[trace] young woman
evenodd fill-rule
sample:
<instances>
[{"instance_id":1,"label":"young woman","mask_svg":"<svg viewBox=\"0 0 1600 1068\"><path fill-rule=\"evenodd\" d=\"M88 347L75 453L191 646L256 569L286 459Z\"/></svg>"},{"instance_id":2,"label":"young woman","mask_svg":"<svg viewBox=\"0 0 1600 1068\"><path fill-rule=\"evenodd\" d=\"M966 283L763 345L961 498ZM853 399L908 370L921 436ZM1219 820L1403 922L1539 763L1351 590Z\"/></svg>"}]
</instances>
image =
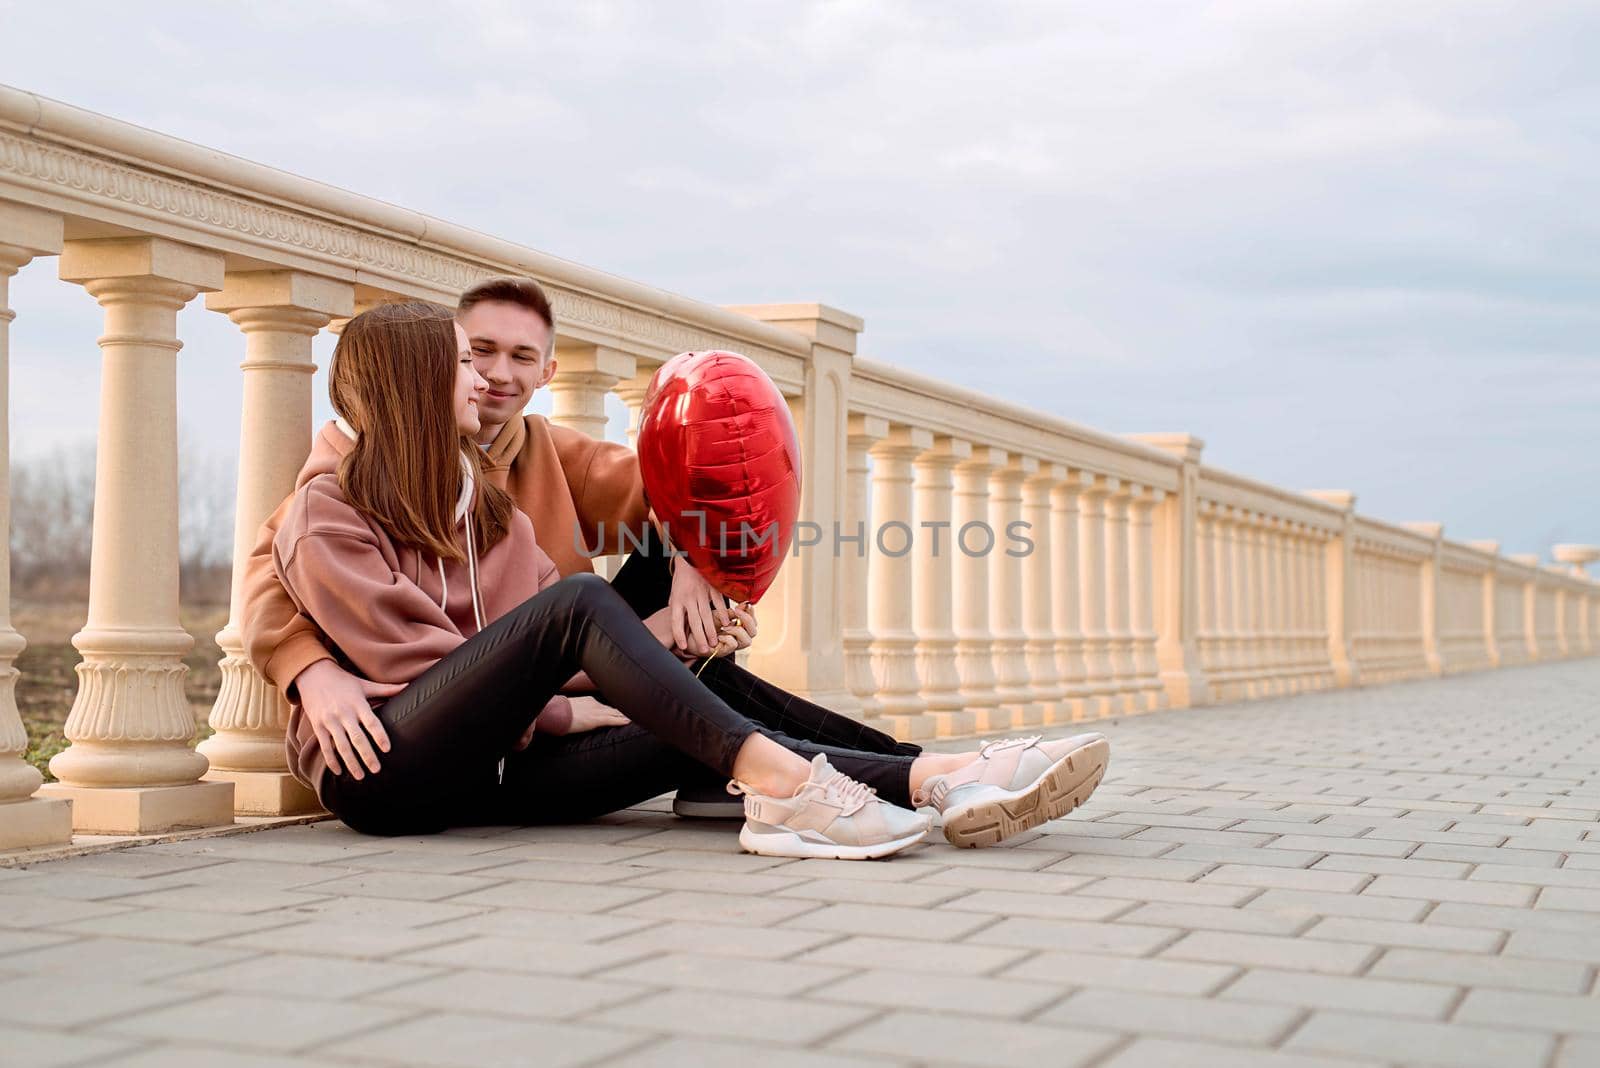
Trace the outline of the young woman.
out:
<instances>
[{"instance_id":1,"label":"young woman","mask_svg":"<svg viewBox=\"0 0 1600 1068\"><path fill-rule=\"evenodd\" d=\"M474 370L468 342L448 309L421 301L379 306L348 323L330 366L330 397L353 444L335 474L319 474L300 485L273 541L274 569L299 610L315 622L375 701L354 723L314 723L296 706L287 736L292 768L334 814L356 830L377 834L418 834L470 823L563 821L625 806L648 784L617 780L639 766L636 750L647 744L663 791L704 766L730 778L729 789L745 796L744 848L769 855L863 859L890 855L925 837L930 821L908 808L916 802L942 811L946 836L959 844L990 844L1074 808L1099 782L1109 751L1099 734L1052 742L1016 738L961 755L873 753L791 738L781 733L781 707L770 724L740 715L698 681L607 583L589 574L560 579L524 514L483 478L476 404L486 385ZM362 775L347 757L332 771L323 752L349 752L351 746L385 749L381 772Z\"/></svg>"}]
</instances>

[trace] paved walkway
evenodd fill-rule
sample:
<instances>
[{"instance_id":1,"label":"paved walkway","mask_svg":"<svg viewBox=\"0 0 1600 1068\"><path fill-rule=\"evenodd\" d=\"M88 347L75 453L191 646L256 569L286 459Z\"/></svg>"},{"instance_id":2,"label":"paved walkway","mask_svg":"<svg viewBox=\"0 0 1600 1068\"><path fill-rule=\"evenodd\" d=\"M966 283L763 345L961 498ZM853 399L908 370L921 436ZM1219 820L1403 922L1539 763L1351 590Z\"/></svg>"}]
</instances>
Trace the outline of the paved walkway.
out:
<instances>
[{"instance_id":1,"label":"paved walkway","mask_svg":"<svg viewBox=\"0 0 1600 1068\"><path fill-rule=\"evenodd\" d=\"M739 854L731 828L686 824L653 805L596 825L550 829L495 829L414 840L365 840L331 823L89 856L0 873L0 1064L226 1068L324 1064L818 1066L894 1063L1058 1066L1481 1065L1491 1068L1600 1065L1600 662L1589 661L1129 720L1115 724L1109 779L1084 811L1008 848L959 852L939 842L887 863L787 862Z\"/></svg>"}]
</instances>

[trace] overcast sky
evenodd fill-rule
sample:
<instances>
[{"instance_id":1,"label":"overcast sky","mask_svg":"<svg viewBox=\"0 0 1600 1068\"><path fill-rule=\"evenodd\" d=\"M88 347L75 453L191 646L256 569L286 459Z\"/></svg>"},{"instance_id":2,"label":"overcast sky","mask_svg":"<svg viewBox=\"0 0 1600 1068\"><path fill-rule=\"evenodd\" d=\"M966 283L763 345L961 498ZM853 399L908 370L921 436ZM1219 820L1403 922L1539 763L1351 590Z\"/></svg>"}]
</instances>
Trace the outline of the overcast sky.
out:
<instances>
[{"instance_id":1,"label":"overcast sky","mask_svg":"<svg viewBox=\"0 0 1600 1068\"><path fill-rule=\"evenodd\" d=\"M1205 438L1207 462L1283 486L1352 488L1362 512L1388 520L1437 519L1455 539L1502 538L1507 551L1545 551L1553 540L1600 541L1600 5L1572 3L1281 2L1034 4L405 4L386 2L140 5L0 0L1 81L718 304L820 299L866 318L861 352L1113 432L1183 430ZM41 261L13 282L13 445L21 455L93 435L97 385L98 309ZM236 449L241 343L233 325L195 303L183 317L180 413L189 437L215 451Z\"/></svg>"}]
</instances>

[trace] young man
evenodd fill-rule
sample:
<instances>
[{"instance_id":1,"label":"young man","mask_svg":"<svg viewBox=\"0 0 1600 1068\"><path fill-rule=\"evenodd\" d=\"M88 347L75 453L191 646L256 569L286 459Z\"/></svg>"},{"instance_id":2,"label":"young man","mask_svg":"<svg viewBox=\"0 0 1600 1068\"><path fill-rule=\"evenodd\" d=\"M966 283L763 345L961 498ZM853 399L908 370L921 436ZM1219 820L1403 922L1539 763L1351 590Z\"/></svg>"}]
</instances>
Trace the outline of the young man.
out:
<instances>
[{"instance_id":1,"label":"young man","mask_svg":"<svg viewBox=\"0 0 1600 1068\"><path fill-rule=\"evenodd\" d=\"M649 518L636 455L624 445L603 442L524 411L536 390L549 384L555 374L553 311L543 290L530 278L495 277L476 284L461 296L456 317L468 336L477 370L490 386L478 405L489 477L508 492L533 523L539 544L545 548L563 576L592 570L590 555L621 552L642 543L613 578L613 586L661 638L687 659L722 652L700 674L701 681L736 710L798 738L862 750L917 756L920 749L774 687L734 663L728 653L747 646L757 631L753 611L723 608L724 600L684 557L670 557ZM295 696L313 722L369 721L369 693L332 658L313 622L298 613L274 573L270 551L283 508L266 522L246 570L245 635L251 659L278 688ZM630 725L558 738L529 737L528 744L612 747L615 761L637 763L640 801L677 785L679 815L743 819L743 806L711 772L694 782L665 781L655 742ZM341 758L356 779L379 770L388 739L369 730L346 732L355 742L341 752L323 754L336 771ZM336 466L344 439L336 428L323 430L302 474ZM583 818L581 807L556 814L566 818Z\"/></svg>"}]
</instances>

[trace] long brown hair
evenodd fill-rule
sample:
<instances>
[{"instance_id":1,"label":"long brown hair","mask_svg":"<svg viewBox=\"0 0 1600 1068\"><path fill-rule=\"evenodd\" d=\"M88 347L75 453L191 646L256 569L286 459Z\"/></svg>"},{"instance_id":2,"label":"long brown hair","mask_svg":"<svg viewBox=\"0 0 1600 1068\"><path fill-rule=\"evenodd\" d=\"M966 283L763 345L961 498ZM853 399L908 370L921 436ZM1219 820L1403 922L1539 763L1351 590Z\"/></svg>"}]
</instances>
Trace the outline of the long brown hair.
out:
<instances>
[{"instance_id":1,"label":"long brown hair","mask_svg":"<svg viewBox=\"0 0 1600 1068\"><path fill-rule=\"evenodd\" d=\"M472 467L476 486L473 521L477 552L485 552L506 534L513 505L508 494L486 481L481 449L457 429L453 408L458 350L452 311L426 300L381 304L349 321L335 349L328 374L331 404L357 434L355 445L338 467L339 484L347 501L401 545L450 559L462 560L466 554L455 538L455 507L462 488L462 456Z\"/></svg>"}]
</instances>

